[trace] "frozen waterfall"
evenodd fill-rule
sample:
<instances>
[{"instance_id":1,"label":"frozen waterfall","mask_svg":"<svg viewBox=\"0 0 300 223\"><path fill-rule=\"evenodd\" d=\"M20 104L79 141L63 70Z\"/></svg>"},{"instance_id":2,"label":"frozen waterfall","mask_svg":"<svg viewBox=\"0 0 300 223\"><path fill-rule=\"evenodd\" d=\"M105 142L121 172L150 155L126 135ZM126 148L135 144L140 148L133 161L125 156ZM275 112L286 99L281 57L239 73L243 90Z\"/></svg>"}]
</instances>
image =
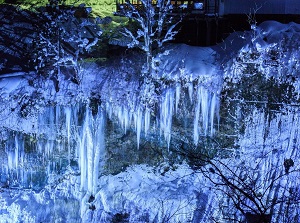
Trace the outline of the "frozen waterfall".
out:
<instances>
[{"instance_id":1,"label":"frozen waterfall","mask_svg":"<svg viewBox=\"0 0 300 223\"><path fill-rule=\"evenodd\" d=\"M65 168L70 164L72 160L77 160L81 177L81 189L94 193L96 193L98 172L102 170L100 163L103 162L105 155L105 123L107 119L114 120L123 128L125 134L129 131L134 131L136 135L137 148L139 146L141 137L145 138L149 135L157 134L162 135L169 149L172 136L172 127L173 119L180 115L185 118L185 116L194 116L191 130L196 146L199 140L199 136L213 135L216 116L218 112L219 103L218 96L215 92L211 92L203 86L190 84L186 87L178 84L176 86L166 88L160 98L157 106L158 112L149 108L138 105L131 107L121 104L106 102L104 107L99 107L96 114L92 114L92 109L87 105L79 104L65 106L59 105L45 108L43 113L38 116L34 129L32 133L24 134L18 132L12 133L9 137L6 147L7 160L8 166L5 172L15 172L11 176L13 181L18 182L24 186L29 188L30 182L24 183L24 176L29 181L36 174L41 174L46 176L52 172L61 168ZM28 160L24 152L27 148L43 163L44 169L36 169L34 160ZM18 166L23 166L23 161L29 165L26 171ZM189 109L183 106L189 102ZM18 173L21 169L25 173Z\"/></svg>"},{"instance_id":2,"label":"frozen waterfall","mask_svg":"<svg viewBox=\"0 0 300 223\"><path fill-rule=\"evenodd\" d=\"M53 83L52 78L41 79L34 76L1 77L0 118L1 125L0 138L0 222L14 223L19 222L87 222L91 223L130 222L176 223L181 222L205 223L210 222L251 222L251 217L268 222L299 222L300 210L300 158L299 67L295 58L299 58L299 27L293 23L286 25L269 22L262 25L261 33L253 39L253 30L248 33L234 33L221 46L207 47L195 47L182 44L171 44L165 47L168 51L155 60L155 68L149 77L140 76L141 66L140 53L125 54L121 57L111 58L100 65L93 61L83 60L76 74L76 83L70 80L70 74L59 74Z\"/></svg>"}]
</instances>

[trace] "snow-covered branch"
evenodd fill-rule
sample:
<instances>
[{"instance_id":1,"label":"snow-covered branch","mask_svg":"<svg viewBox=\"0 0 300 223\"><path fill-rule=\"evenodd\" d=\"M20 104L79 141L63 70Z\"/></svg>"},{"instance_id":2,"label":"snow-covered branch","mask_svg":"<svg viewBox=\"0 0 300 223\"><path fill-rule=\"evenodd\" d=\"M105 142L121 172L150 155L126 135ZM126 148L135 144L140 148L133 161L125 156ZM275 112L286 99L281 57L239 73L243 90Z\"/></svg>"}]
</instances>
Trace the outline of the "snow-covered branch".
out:
<instances>
[{"instance_id":1,"label":"snow-covered branch","mask_svg":"<svg viewBox=\"0 0 300 223\"><path fill-rule=\"evenodd\" d=\"M34 55L33 62L37 71L50 78L53 78L53 70L55 75L59 74L59 66L63 65L72 66L75 70L75 78L77 81L78 61L81 56L91 51L91 48L97 44L102 33L102 31L98 25L103 22L112 21L108 19L108 20L93 19L88 17L91 11L91 9L82 4L77 7L66 5L64 0L49 0L48 4L45 8L41 8L36 11L36 15L40 22L35 26L38 34L33 41L35 46L34 46L32 54ZM50 69L50 74L47 74L49 71L44 69Z\"/></svg>"},{"instance_id":2,"label":"snow-covered branch","mask_svg":"<svg viewBox=\"0 0 300 223\"><path fill-rule=\"evenodd\" d=\"M154 50L158 47L158 53L163 44L174 39L174 37L177 33L176 29L177 25L181 22L181 18L175 18L171 16L173 6L170 0L165 1L163 0L158 0L155 5L151 0L141 0L140 3L141 3L140 7L137 7L128 1L124 7L122 8L123 10L121 14L137 23L138 27L137 29L133 30L126 28L124 30L123 35L131 39L131 42L126 45L130 48L135 47L141 48L140 49L145 52L147 58L146 67L146 75L151 75L153 66L152 61L154 56Z\"/></svg>"}]
</instances>

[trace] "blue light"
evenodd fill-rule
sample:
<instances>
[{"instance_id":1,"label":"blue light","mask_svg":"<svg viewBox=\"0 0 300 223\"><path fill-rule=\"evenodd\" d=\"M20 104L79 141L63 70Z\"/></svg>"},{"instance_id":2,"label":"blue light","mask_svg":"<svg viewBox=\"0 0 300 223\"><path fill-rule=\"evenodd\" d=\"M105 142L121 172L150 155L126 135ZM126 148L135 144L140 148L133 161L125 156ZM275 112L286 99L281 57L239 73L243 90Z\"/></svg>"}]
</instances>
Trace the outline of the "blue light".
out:
<instances>
[{"instance_id":1,"label":"blue light","mask_svg":"<svg viewBox=\"0 0 300 223\"><path fill-rule=\"evenodd\" d=\"M204 4L199 2L195 2L197 3L194 3L194 9L201 10L203 9Z\"/></svg>"}]
</instances>

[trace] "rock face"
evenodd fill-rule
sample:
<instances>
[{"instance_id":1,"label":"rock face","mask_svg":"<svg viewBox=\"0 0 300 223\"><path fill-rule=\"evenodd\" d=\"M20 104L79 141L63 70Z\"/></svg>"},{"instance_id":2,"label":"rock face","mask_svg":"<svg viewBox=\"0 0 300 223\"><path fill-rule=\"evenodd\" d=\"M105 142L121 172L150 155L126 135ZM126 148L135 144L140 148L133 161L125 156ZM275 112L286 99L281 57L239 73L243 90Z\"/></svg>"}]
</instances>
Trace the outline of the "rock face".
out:
<instances>
[{"instance_id":1,"label":"rock face","mask_svg":"<svg viewBox=\"0 0 300 223\"><path fill-rule=\"evenodd\" d=\"M29 71L41 69L50 66L53 68L58 61L62 65L69 65L73 61L77 62L78 54L83 54L98 42L98 39L102 33L100 28L94 19L88 17L90 10L84 6L74 7L61 5L57 7L50 5L43 7L32 6L30 10L22 9L18 6L7 4L0 4L1 19L0 24L0 47L1 51L0 64L0 74L19 71ZM98 24L110 22L109 17L102 20L98 18Z\"/></svg>"},{"instance_id":2,"label":"rock face","mask_svg":"<svg viewBox=\"0 0 300 223\"><path fill-rule=\"evenodd\" d=\"M37 30L36 24L39 22L37 16L34 15L34 13L25 10L19 11L15 6L9 5L0 4L0 14L1 18L0 25L0 63L0 72L3 73L10 71L20 71L29 70L30 68L29 64L23 61L29 61L31 56L31 49Z\"/></svg>"}]
</instances>

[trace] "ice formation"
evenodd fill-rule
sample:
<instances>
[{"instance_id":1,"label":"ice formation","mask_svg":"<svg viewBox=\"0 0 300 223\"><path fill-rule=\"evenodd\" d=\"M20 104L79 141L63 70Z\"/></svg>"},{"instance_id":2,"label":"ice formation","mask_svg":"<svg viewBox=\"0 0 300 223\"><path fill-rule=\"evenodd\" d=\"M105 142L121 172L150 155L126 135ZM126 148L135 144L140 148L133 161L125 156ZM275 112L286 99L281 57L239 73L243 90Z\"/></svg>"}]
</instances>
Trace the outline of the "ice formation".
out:
<instances>
[{"instance_id":1,"label":"ice formation","mask_svg":"<svg viewBox=\"0 0 300 223\"><path fill-rule=\"evenodd\" d=\"M221 221L224 213L230 214L242 222L244 216L233 208L235 203L223 194L228 188L215 187L201 172L197 172L184 162L172 166L164 163L156 167L141 165L130 166L114 175L104 175L105 161L109 155L106 146L108 124L113 125L111 134L121 130L125 139L128 132L135 132L136 142L131 149L141 149L141 142L152 137L162 138L171 152L173 135L180 136L182 140L191 139L190 147L196 148L201 145L203 138L212 138L218 129L220 104L220 99L223 77L232 78L232 83L238 83L243 74L251 76L247 71L247 64L257 64L256 70L268 77L272 76L277 77L273 68L264 69L262 61L269 58L269 53L275 48L278 35L266 23L261 26L261 36L248 35L250 43L237 45L241 48L227 54L236 53L237 58L243 58L242 62L231 60L225 65L222 72L216 61L216 51L211 48L196 48L180 45L164 58L153 79L160 87L153 90L150 86L141 86L134 77L128 81L121 72L110 73L106 70L86 69L81 89L68 89L62 92L62 99L44 90L47 99L55 101L52 105L42 106L31 104L29 94L33 89L22 82L19 88L15 78L12 84L8 84L7 79L1 80L1 86L4 92L1 99L5 102L8 96L16 90L25 88L27 92L23 93L21 99L17 102L1 103L1 116L3 147L0 158L1 187L0 208L0 217L8 222L31 222L46 221L43 214L54 221L85 222L111 222L114 215L121 215L131 222L162 222L168 220L168 222L198 222ZM263 206L276 222L283 222L281 213L288 209L292 217L300 214L297 204L276 203L279 197L289 199L299 196L299 150L299 115L298 104L290 105L286 102L282 104L283 108L267 111L263 109L268 106L248 106L247 111L241 109L250 101L234 98L229 104L236 99L240 103L232 113L233 108L223 108L226 118L235 120L234 126L227 129L238 128L244 129L236 135L230 148L213 148L208 152L214 152L221 156L219 169L228 177L239 176L236 180L245 179L241 186L253 181L253 189L259 200L257 208L247 196L244 200L246 211L252 212ZM277 55L276 62L288 64L287 69L281 68L281 76L299 67L295 59L299 55L297 49L292 49L289 60ZM289 27L283 26L286 31L283 35L291 36L296 35L298 26L290 23ZM212 165L206 165L207 170L206 175L217 182L221 179L216 175ZM22 106L22 118L15 114L20 100L34 111L29 112ZM246 56L250 48L260 52L260 57L254 58ZM67 103L63 103L67 90L73 91L74 98ZM91 104L90 98L92 92L101 96L95 104ZM40 206L47 210L44 214L39 210L34 217L31 213ZM69 205L70 214L62 210L57 206ZM288 160L294 164L287 167L283 165ZM264 42L263 37L269 38L270 43ZM293 84L299 90L297 79ZM63 201L70 199L70 204ZM22 189L22 193L14 189ZM229 135L225 132L222 137Z\"/></svg>"},{"instance_id":2,"label":"ice formation","mask_svg":"<svg viewBox=\"0 0 300 223\"><path fill-rule=\"evenodd\" d=\"M212 185L204 179L202 173L196 173L186 164L176 166L174 170L169 170L164 173L164 165L156 169L143 165L133 166L118 175L98 176L96 168L101 167L94 164L100 156L104 156L105 152L99 149L100 154L95 154L94 146L89 146L95 137L100 136L95 144L100 148L104 140L103 136L104 118L102 110L94 117L90 111L83 112L81 119L67 121L67 117L74 117L74 112L83 111L87 108L69 108L70 116L65 114L62 109L52 108L46 112L59 121L61 127L70 125L70 142L79 143L78 150L70 153L78 154L80 178L76 187L76 175L67 178L57 185L58 189L67 185L77 188L67 196L76 196L82 200L81 209L84 222L111 222L106 214L111 213L131 213L129 219L131 223L142 219L159 222L171 213L169 222L187 221L195 219L199 222L208 222L212 215L217 219L220 215L218 207L213 204L219 198L226 208L234 205L224 198L221 190L211 191ZM273 176L284 173L283 163L284 159L292 158L296 164L290 169L293 171L299 164L295 157L300 157L297 149L299 145L299 115L297 110L291 108L288 113L268 117L264 111L254 110L245 119L246 126L245 133L239 140L240 148L236 158L223 159L222 162L226 164L224 168L220 166L224 174L232 174L227 168L236 169L236 174L257 177L255 187L268 201L267 197L287 196L290 188L295 188L299 176L297 172L292 172L272 184ZM9 174L14 173L13 179L23 181L27 180L30 182L34 177L35 173L33 169L20 168L24 162L24 140L20 135L16 135L10 139L11 148L16 148L8 154ZM43 145L53 151L48 153L44 150L38 150L44 152L44 156L58 154L59 150L65 150L67 155L68 147L67 142L64 148L57 148L59 138L57 135ZM88 202L90 194L94 195L95 199L92 203L97 206L97 216L90 218L91 210ZM287 207L278 204L274 206L274 218L281 222L281 210ZM17 207L25 208L21 206L25 195L19 196L20 204L16 203ZM49 162L48 176L52 173L54 166ZM87 196L78 195L76 191L88 191ZM62 139L68 142L68 134L66 130ZM86 148L80 147L82 143L86 144ZM19 172L13 172L19 165ZM22 209L14 209L18 214ZM297 209L291 209L296 215ZM52 130L51 134L59 133ZM45 198L41 198L36 205ZM55 128L56 123L50 127ZM78 126L83 127L78 131ZM258 176L256 170L260 170ZM202 211L198 213L200 206ZM75 129L74 123L78 124ZM245 174L245 167L248 170ZM45 124L51 121L47 120Z\"/></svg>"}]
</instances>

